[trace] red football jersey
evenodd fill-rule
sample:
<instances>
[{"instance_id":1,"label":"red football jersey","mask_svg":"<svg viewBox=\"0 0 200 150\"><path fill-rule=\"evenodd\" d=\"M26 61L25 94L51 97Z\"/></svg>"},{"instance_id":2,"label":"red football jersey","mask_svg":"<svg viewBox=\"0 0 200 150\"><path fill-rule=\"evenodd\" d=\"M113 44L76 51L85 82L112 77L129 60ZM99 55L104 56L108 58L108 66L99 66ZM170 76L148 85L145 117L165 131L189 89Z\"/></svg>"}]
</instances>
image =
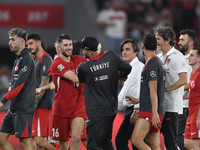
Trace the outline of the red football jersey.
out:
<instances>
[{"instance_id":1,"label":"red football jersey","mask_svg":"<svg viewBox=\"0 0 200 150\"><path fill-rule=\"evenodd\" d=\"M199 68L193 73L192 71L191 74L189 84L190 93L189 94L189 112L192 113L195 111L197 111L198 114L200 99L200 68Z\"/></svg>"},{"instance_id":2,"label":"red football jersey","mask_svg":"<svg viewBox=\"0 0 200 150\"><path fill-rule=\"evenodd\" d=\"M69 63L65 61L59 57L54 60L52 64L50 69L50 73L53 77L53 81L55 85L54 107L53 114L54 115L62 117L71 117L76 110L78 109L82 109L84 114L85 112L84 92L84 84L80 83L73 83L72 81L68 80L63 77L64 73L70 70L77 74L77 68L81 62L88 61L84 57L76 55L72 56L71 57L71 62Z\"/></svg>"}]
</instances>

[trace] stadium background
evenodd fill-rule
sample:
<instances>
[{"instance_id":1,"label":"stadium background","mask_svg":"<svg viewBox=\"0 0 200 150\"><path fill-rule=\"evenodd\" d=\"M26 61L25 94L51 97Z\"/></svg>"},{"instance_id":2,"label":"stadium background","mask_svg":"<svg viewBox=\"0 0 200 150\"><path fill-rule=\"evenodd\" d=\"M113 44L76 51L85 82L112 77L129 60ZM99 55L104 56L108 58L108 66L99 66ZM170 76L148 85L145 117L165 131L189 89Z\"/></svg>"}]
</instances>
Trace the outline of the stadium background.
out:
<instances>
[{"instance_id":1,"label":"stadium background","mask_svg":"<svg viewBox=\"0 0 200 150\"><path fill-rule=\"evenodd\" d=\"M0 79L2 74L1 69L2 66L6 66L11 69L15 59L15 54L10 51L8 45L8 37L7 33L11 28L18 27L25 29L29 33L36 33L40 34L45 45L45 50L53 57L55 53L54 44L56 38L59 34L64 33L68 34L72 36L73 40L80 40L84 37L90 35L96 37L101 42L103 46L103 50L108 50L108 44L104 32L97 26L96 22L96 18L99 11L103 8L103 4L104 0L35 0L0 0L0 72ZM183 0L118 0L121 5L121 9L127 13L131 9L135 11L138 5L142 5L146 8L152 4L160 3L161 5L157 7L153 7L157 13L157 19L164 17L164 19L168 19L170 23L169 25L173 28L177 36L177 42L179 35L179 31L185 28L191 28L195 30L197 34L197 42L196 46L199 46L200 33L199 29L200 13L200 0L186 0L183 4ZM123 111L118 113L117 117L114 123L113 140L114 138L123 118ZM9 107L9 103L0 109L0 124L2 120L6 112L5 112ZM18 140L11 136L10 140L16 150L20 148ZM143 28L147 31L151 32L151 28L146 24L142 24ZM169 13L165 16L162 16L162 10L166 9L167 8ZM161 142L162 148L163 150L163 142ZM145 10L144 14L149 12ZM81 150L85 148L81 148Z\"/></svg>"}]
</instances>

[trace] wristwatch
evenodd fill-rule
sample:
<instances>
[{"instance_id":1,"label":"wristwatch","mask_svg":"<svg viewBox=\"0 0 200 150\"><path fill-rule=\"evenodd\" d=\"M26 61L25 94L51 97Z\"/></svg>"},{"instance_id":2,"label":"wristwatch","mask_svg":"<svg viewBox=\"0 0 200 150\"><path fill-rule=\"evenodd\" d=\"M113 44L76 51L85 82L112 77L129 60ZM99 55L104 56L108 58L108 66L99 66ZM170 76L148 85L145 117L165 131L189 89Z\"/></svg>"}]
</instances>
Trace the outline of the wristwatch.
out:
<instances>
[{"instance_id":1,"label":"wristwatch","mask_svg":"<svg viewBox=\"0 0 200 150\"><path fill-rule=\"evenodd\" d=\"M135 114L139 114L139 112L138 111L134 109L133 112Z\"/></svg>"}]
</instances>

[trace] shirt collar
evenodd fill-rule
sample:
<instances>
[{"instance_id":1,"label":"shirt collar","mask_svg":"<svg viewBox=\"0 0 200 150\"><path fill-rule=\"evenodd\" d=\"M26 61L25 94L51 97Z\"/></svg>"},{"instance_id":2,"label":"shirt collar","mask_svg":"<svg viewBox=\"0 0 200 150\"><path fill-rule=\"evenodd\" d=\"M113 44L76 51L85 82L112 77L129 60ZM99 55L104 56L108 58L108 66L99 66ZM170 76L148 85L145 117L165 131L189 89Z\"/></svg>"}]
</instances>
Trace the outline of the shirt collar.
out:
<instances>
[{"instance_id":1,"label":"shirt collar","mask_svg":"<svg viewBox=\"0 0 200 150\"><path fill-rule=\"evenodd\" d=\"M138 61L137 55L130 63L131 66L133 66L133 64L137 61Z\"/></svg>"},{"instance_id":2,"label":"shirt collar","mask_svg":"<svg viewBox=\"0 0 200 150\"><path fill-rule=\"evenodd\" d=\"M108 52L109 51L104 51L106 52L100 53L90 58L89 60L96 60L103 56L104 54Z\"/></svg>"},{"instance_id":3,"label":"shirt collar","mask_svg":"<svg viewBox=\"0 0 200 150\"><path fill-rule=\"evenodd\" d=\"M185 57L187 60L190 54L189 52L186 56L185 54Z\"/></svg>"},{"instance_id":4,"label":"shirt collar","mask_svg":"<svg viewBox=\"0 0 200 150\"><path fill-rule=\"evenodd\" d=\"M167 55L170 55L177 50L173 47L167 52L166 56Z\"/></svg>"}]
</instances>

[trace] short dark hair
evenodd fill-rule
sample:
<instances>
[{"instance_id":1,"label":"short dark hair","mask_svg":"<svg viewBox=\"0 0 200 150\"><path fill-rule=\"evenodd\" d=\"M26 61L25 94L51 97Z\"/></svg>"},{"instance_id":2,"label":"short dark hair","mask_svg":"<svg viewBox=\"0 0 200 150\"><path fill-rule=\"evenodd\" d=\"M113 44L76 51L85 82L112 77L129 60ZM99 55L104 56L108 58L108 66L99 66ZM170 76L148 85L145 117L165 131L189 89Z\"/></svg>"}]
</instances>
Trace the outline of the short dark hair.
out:
<instances>
[{"instance_id":1,"label":"short dark hair","mask_svg":"<svg viewBox=\"0 0 200 150\"><path fill-rule=\"evenodd\" d=\"M155 35L151 33L148 33L144 36L143 43L146 50L155 51L157 47L157 41Z\"/></svg>"},{"instance_id":2,"label":"short dark hair","mask_svg":"<svg viewBox=\"0 0 200 150\"><path fill-rule=\"evenodd\" d=\"M43 49L44 51L45 49L45 45L41 40L41 38L39 34L29 34L27 38L27 40L33 39L33 40L37 41L41 41L41 46Z\"/></svg>"},{"instance_id":3,"label":"short dark hair","mask_svg":"<svg viewBox=\"0 0 200 150\"><path fill-rule=\"evenodd\" d=\"M172 28L167 26L158 26L160 27L156 27L152 30L154 30L154 34L157 34L160 35L166 42L169 38L170 40L169 44L172 46L174 46L176 43L176 35Z\"/></svg>"},{"instance_id":4,"label":"short dark hair","mask_svg":"<svg viewBox=\"0 0 200 150\"><path fill-rule=\"evenodd\" d=\"M28 35L26 31L22 29L18 28L15 28L11 29L8 33L9 36L17 35L15 36L22 38L26 41L27 39L27 35Z\"/></svg>"},{"instance_id":5,"label":"short dark hair","mask_svg":"<svg viewBox=\"0 0 200 150\"><path fill-rule=\"evenodd\" d=\"M29 34L27 38L27 40L32 39L36 41L41 41L41 38L39 34Z\"/></svg>"},{"instance_id":6,"label":"short dark hair","mask_svg":"<svg viewBox=\"0 0 200 150\"><path fill-rule=\"evenodd\" d=\"M127 39L123 41L120 45L120 51L122 54L122 49L124 45L124 44L129 43L133 44L132 45L132 49L133 47L134 52L137 52L137 56L140 50L140 48L138 44L135 40L131 39Z\"/></svg>"},{"instance_id":7,"label":"short dark hair","mask_svg":"<svg viewBox=\"0 0 200 150\"><path fill-rule=\"evenodd\" d=\"M196 39L196 32L192 29L185 29L180 31L180 35L183 35L188 34L188 36L193 42L193 47L195 45Z\"/></svg>"},{"instance_id":8,"label":"short dark hair","mask_svg":"<svg viewBox=\"0 0 200 150\"><path fill-rule=\"evenodd\" d=\"M197 54L199 58L200 56L200 47L194 47L193 50L197 50Z\"/></svg>"},{"instance_id":9,"label":"short dark hair","mask_svg":"<svg viewBox=\"0 0 200 150\"><path fill-rule=\"evenodd\" d=\"M72 40L72 38L68 35L64 34L60 34L57 38L56 42L58 43L58 44L62 42L62 40L67 39L68 40Z\"/></svg>"}]
</instances>

